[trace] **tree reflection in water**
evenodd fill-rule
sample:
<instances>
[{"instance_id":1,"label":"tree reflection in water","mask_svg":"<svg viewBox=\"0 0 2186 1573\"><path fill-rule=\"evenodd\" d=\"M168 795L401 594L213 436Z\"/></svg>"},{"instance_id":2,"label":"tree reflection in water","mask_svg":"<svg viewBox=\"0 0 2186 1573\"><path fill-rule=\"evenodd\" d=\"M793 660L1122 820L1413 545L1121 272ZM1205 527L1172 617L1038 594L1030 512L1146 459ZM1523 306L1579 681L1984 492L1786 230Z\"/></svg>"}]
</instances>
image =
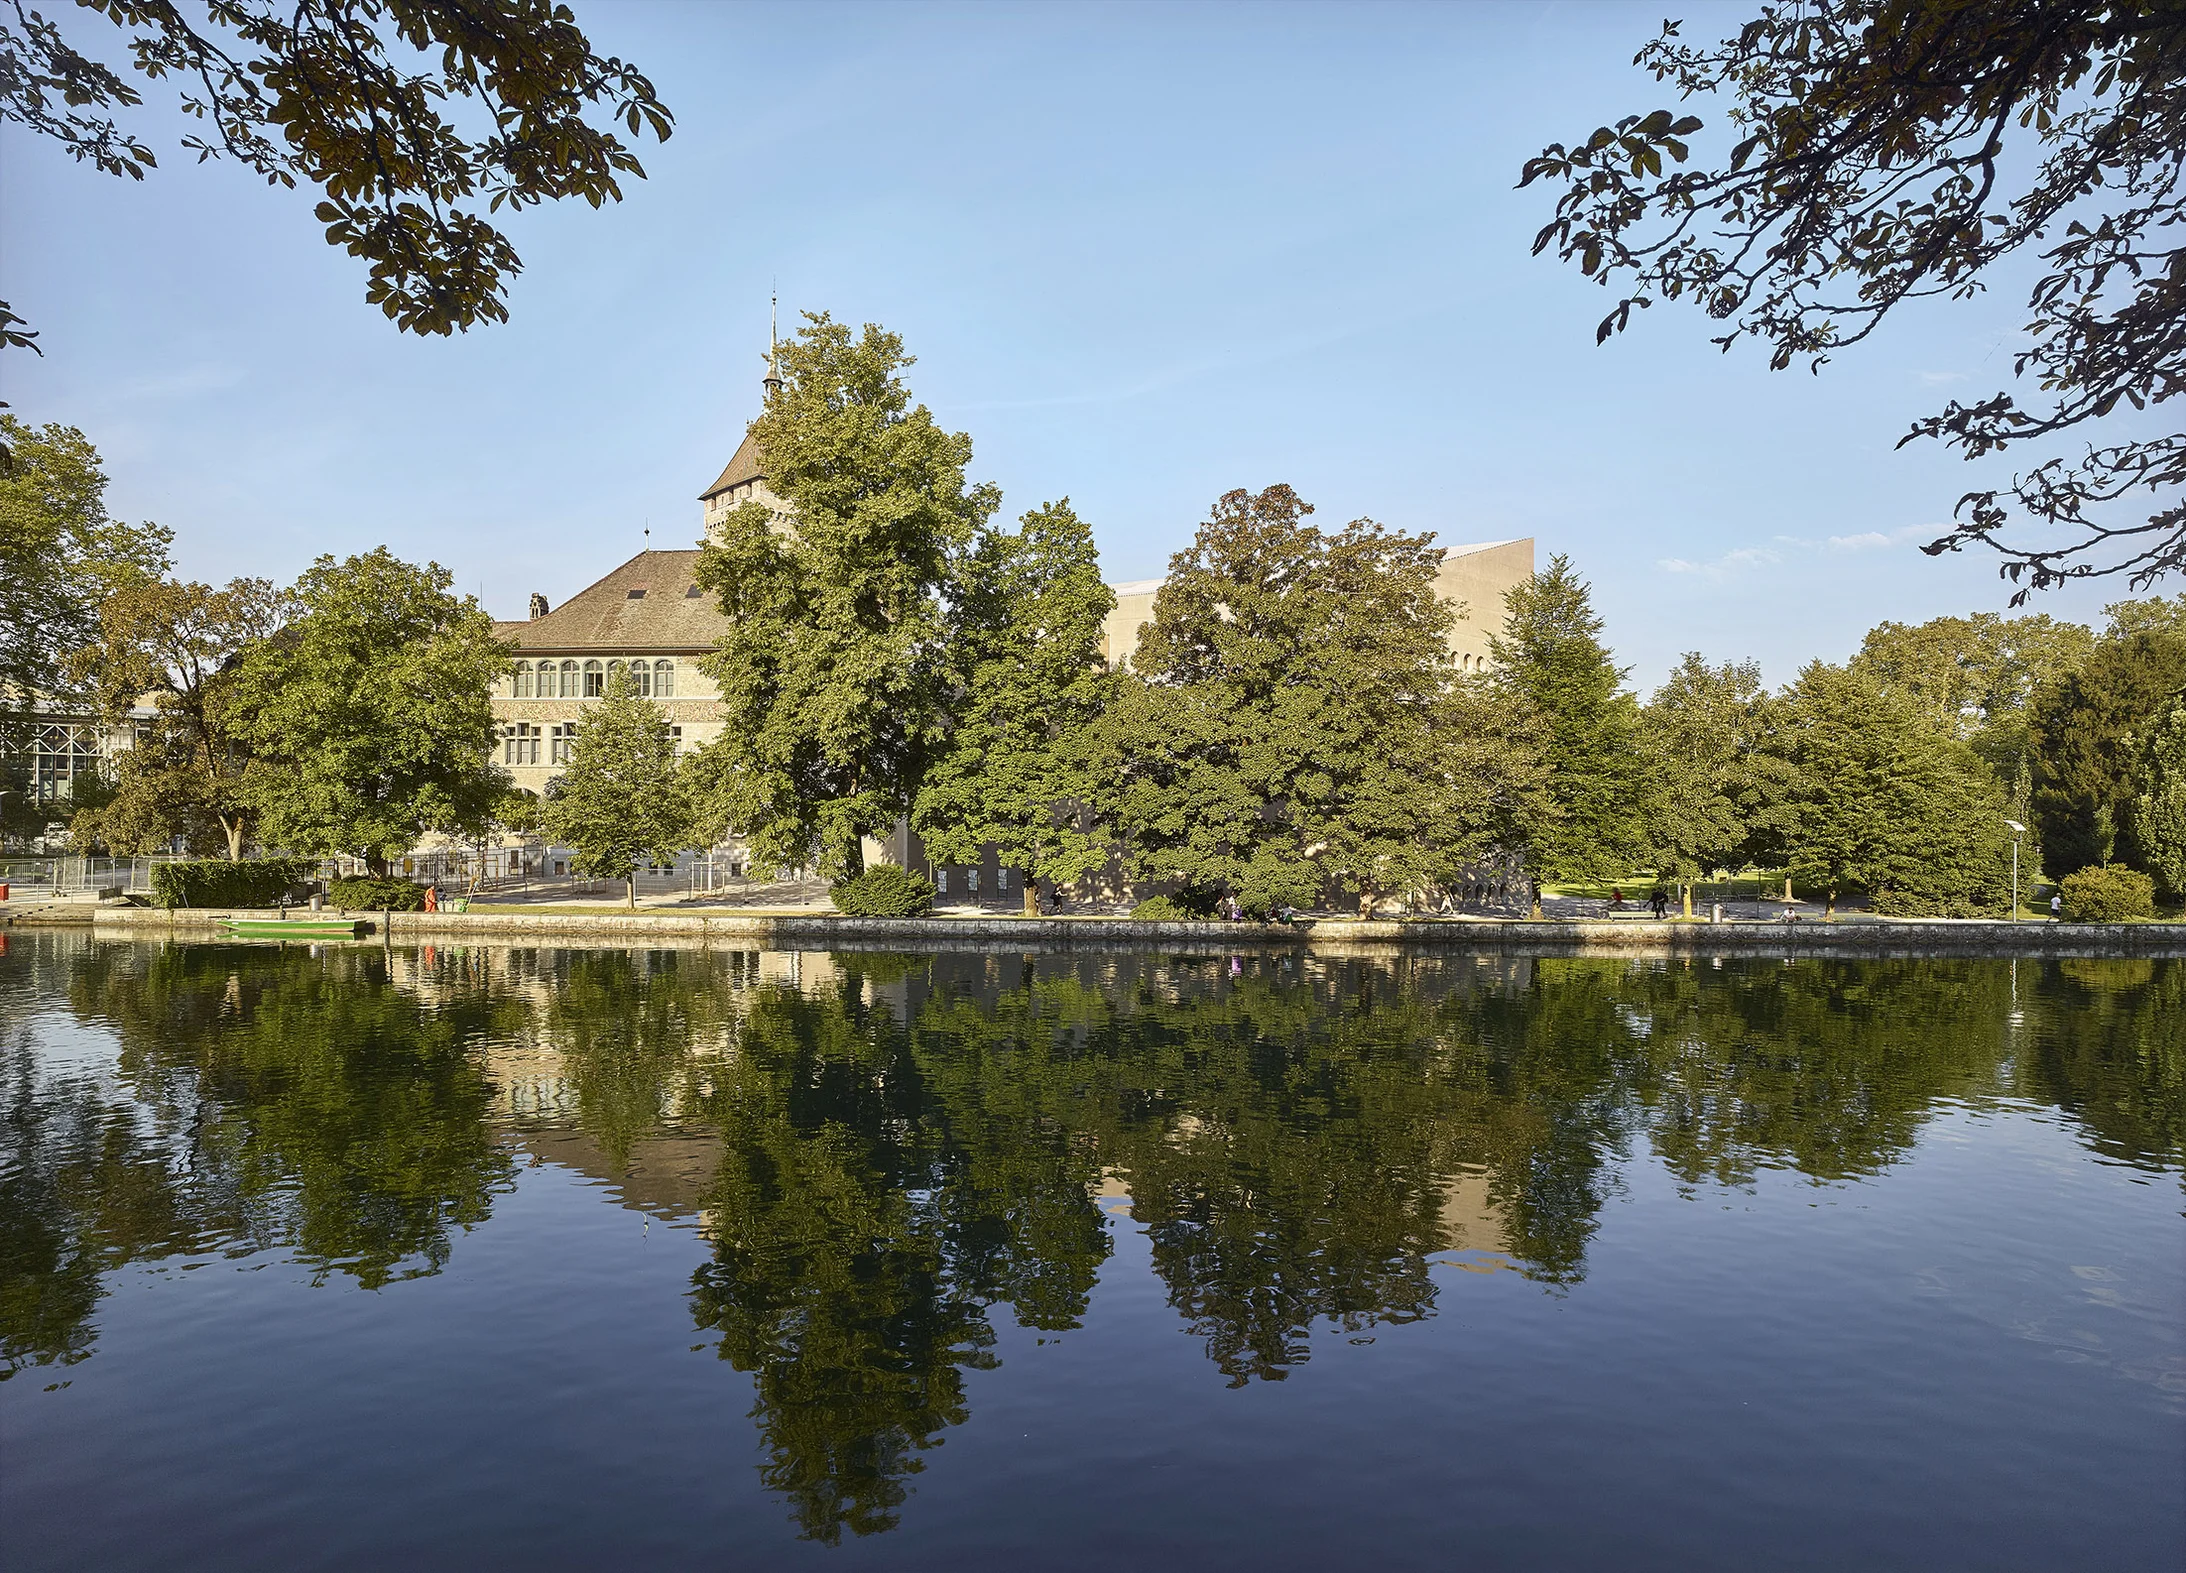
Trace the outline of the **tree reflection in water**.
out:
<instances>
[{"instance_id":1,"label":"tree reflection in water","mask_svg":"<svg viewBox=\"0 0 2186 1573\"><path fill-rule=\"evenodd\" d=\"M116 1047L111 1075L42 1060L35 1019L0 1041L0 1336L9 1368L84 1358L103 1274L135 1260L273 1248L372 1288L436 1270L512 1179L497 1066L510 1054L546 1055L569 1118L614 1168L665 1126L706 1133L719 1157L689 1199L712 1245L689 1298L718 1355L752 1376L767 1478L809 1537L829 1541L894 1525L926 1451L967 1417L966 1373L993 1366L997 1312L1046 1334L1080 1326L1112 1238L1098 1202L1124 1195L1170 1301L1231 1385L1281 1378L1310 1355L1316 1329L1348 1333L1434 1314L1440 1262L1524 1273L1557 1293L1577 1284L1615 1169L1642 1153L1690 1186L1740 1186L1775 1168L1830 1182L1876 1173L1902 1158L1938 1108L2014 1097L2057 1106L2106 1157L2156 1169L2186 1159L2186 966L2168 962L1598 961L1566 958L1222 959L476 951L459 953L115 946L56 939L19 947L0 971L11 1000L58 994Z\"/></svg>"}]
</instances>

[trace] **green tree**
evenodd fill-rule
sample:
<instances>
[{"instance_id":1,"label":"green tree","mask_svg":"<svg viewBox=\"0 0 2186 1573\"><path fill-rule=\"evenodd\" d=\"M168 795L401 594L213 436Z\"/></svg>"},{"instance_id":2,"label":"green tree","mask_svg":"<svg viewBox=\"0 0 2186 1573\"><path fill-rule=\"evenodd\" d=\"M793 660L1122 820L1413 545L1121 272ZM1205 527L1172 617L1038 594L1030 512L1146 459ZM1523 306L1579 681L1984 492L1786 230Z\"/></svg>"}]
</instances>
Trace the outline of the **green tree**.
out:
<instances>
[{"instance_id":1,"label":"green tree","mask_svg":"<svg viewBox=\"0 0 2186 1573\"><path fill-rule=\"evenodd\" d=\"M2084 866L2108 863L2116 853L2137 864L2130 842L2135 767L2144 734L2170 698L2186 685L2186 635L2154 627L2112 628L2082 665L2043 684L2032 703L2030 724L2033 746L2031 812L2047 873L2057 879Z\"/></svg>"},{"instance_id":2,"label":"green tree","mask_svg":"<svg viewBox=\"0 0 2186 1573\"><path fill-rule=\"evenodd\" d=\"M2120 0L1970 6L1958 0L1793 0L1769 5L1721 45L1689 46L1672 20L1635 60L1687 101L1723 101L1731 134L1699 168L1684 168L1703 119L1658 107L1528 161L1520 181L1563 183L1554 214L1534 242L1623 294L1596 331L1603 342L1656 300L1688 300L1722 328L1721 346L1750 335L1769 345L1772 368L1823 361L1869 335L1903 300L1974 295L1997 265L2034 261L2027 340L2013 368L2043 395L2031 409L2005 391L1922 418L1904 440L1937 439L1969 458L2072 434L2085 445L1960 502L1959 521L1925 551L1989 546L2025 594L2073 578L2125 572L2137 587L2186 564L2186 435L2140 424L2118 433L2101 422L2173 396L2186 380L2186 337L2177 332L2186 261L2177 226L2186 215L2186 78L2179 69L2186 17L2175 7ZM2014 506L2029 521L2030 545L2005 541ZM2138 497L2157 509L2139 522L2117 511Z\"/></svg>"},{"instance_id":3,"label":"green tree","mask_svg":"<svg viewBox=\"0 0 2186 1573\"><path fill-rule=\"evenodd\" d=\"M1102 577L1091 533L1064 500L1026 513L1015 533L985 528L957 573L953 611L957 693L954 724L915 801L911 820L933 861L973 863L991 843L1002 866L1021 870L1025 911L1037 911L1037 880L1070 884L1101 867L1107 850L1081 817L1087 797L1088 730L1106 709L1114 685L1100 653L1102 622L1116 601Z\"/></svg>"},{"instance_id":4,"label":"green tree","mask_svg":"<svg viewBox=\"0 0 2186 1573\"><path fill-rule=\"evenodd\" d=\"M236 702L236 668L246 651L275 632L292 610L286 595L267 580L240 578L217 590L204 584L145 577L110 593L100 608L97 642L76 654L75 667L85 675L103 714L120 721L149 694L155 715L138 727L136 745L121 755L116 798L105 807L80 813L72 828L80 838L96 837L118 853L147 851L175 836L203 839L208 828L218 834L231 861L239 861L257 817L257 777L263 769L247 735L248 718Z\"/></svg>"},{"instance_id":5,"label":"green tree","mask_svg":"<svg viewBox=\"0 0 2186 1573\"><path fill-rule=\"evenodd\" d=\"M757 501L732 510L701 554L697 582L716 593L729 630L702 665L718 686L724 729L703 752L700 769L709 820L748 837L755 862L789 868L819 858L830 874L854 874L863 868L862 837L883 835L911 808L950 712L949 614L943 600L954 564L1000 501L992 485L966 485L971 439L940 429L925 406L912 407L901 372L913 363L898 336L869 323L858 336L823 312L778 350L779 387L752 428L772 491L789 506L786 523Z\"/></svg>"},{"instance_id":6,"label":"green tree","mask_svg":"<svg viewBox=\"0 0 2186 1573\"><path fill-rule=\"evenodd\" d=\"M2182 690L2148 726L2137 764L2132 820L2133 838L2147 871L2171 898L2186 896L2186 690Z\"/></svg>"},{"instance_id":7,"label":"green tree","mask_svg":"<svg viewBox=\"0 0 2186 1573\"><path fill-rule=\"evenodd\" d=\"M256 794L262 840L298 855L358 855L379 875L430 831L457 835L475 829L490 813L507 780L490 758L497 734L489 696L492 683L511 668L511 647L496 639L491 618L472 599L452 596L450 572L434 563L420 569L381 549L340 562L323 555L291 591L299 612L278 637L251 646L238 669L235 701L249 717L244 734L265 765Z\"/></svg>"},{"instance_id":8,"label":"green tree","mask_svg":"<svg viewBox=\"0 0 2186 1573\"><path fill-rule=\"evenodd\" d=\"M576 870L589 876L621 879L627 883L628 903L634 909L637 868L645 863L669 863L693 838L686 778L678 765L674 732L661 710L639 695L627 674L618 670L610 679L605 696L590 707L575 732L566 769L553 781L539 815L546 834L573 849Z\"/></svg>"},{"instance_id":9,"label":"green tree","mask_svg":"<svg viewBox=\"0 0 2186 1573\"><path fill-rule=\"evenodd\" d=\"M1331 883L1357 894L1363 911L1381 893L1415 890L1435 881L1460 849L1485 836L1440 744L1454 670L1446 639L1454 613L1433 591L1441 554L1428 537L1391 532L1362 519L1328 535L1306 522L1311 509L1288 486L1233 492L1221 498L1189 549L1176 554L1108 721L1096 804L1117 830L1137 879L1173 881L1186 908L1207 911L1226 893L1254 912L1315 904Z\"/></svg>"},{"instance_id":10,"label":"green tree","mask_svg":"<svg viewBox=\"0 0 2186 1573\"><path fill-rule=\"evenodd\" d=\"M1603 625L1591 606L1590 588L1563 554L1509 593L1504 629L1491 639L1496 684L1517 712L1533 718L1546 777L1540 806L1515 829L1533 878L1600 879L1625 875L1640 853L1647 810L1640 754L1640 709L1599 636Z\"/></svg>"},{"instance_id":11,"label":"green tree","mask_svg":"<svg viewBox=\"0 0 2186 1573\"><path fill-rule=\"evenodd\" d=\"M1997 906L2009 881L2008 806L1993 776L1965 744L1940 736L1923 724L1909 702L1859 672L1814 661L1772 708L1773 747L1791 766L1790 877L1823 889L1831 915L1842 891L1864 888L1880 911L1964 916Z\"/></svg>"},{"instance_id":12,"label":"green tree","mask_svg":"<svg viewBox=\"0 0 2186 1573\"><path fill-rule=\"evenodd\" d=\"M2004 784L2014 818L2030 819L2034 751L2030 705L2039 686L2079 667L2093 650L2096 635L2083 625L2055 621L2045 614L2004 618L1988 612L1964 617L1942 617L1912 626L1888 621L1870 630L1852 664L1908 698L1936 730L1969 742Z\"/></svg>"},{"instance_id":13,"label":"green tree","mask_svg":"<svg viewBox=\"0 0 2186 1573\"><path fill-rule=\"evenodd\" d=\"M505 317L506 278L522 268L511 241L481 215L574 196L595 208L621 197L619 178L645 173L612 127L667 139L673 121L646 78L626 62L597 55L560 0L186 0L164 3L112 0L93 7L118 29L138 76L181 86L180 107L207 128L181 140L195 160L229 157L273 186L318 188L313 214L328 241L369 264L367 298L406 332L443 334ZM96 43L19 7L0 27L0 117L58 141L74 158L110 175L142 180L157 156L115 116L143 105L143 91L127 76L94 57ZM10 344L36 349L13 315L0 301L0 326ZM480 114L451 112L451 106L474 100Z\"/></svg>"},{"instance_id":14,"label":"green tree","mask_svg":"<svg viewBox=\"0 0 2186 1573\"><path fill-rule=\"evenodd\" d=\"M1646 799L1645 852L1660 876L1678 882L1685 916L1692 915L1692 882L1713 869L1743 865L1750 838L1748 813L1754 802L1757 748L1757 714L1765 693L1757 663L1747 662L1710 667L1697 652L1688 652L1640 713L1644 758L1653 786Z\"/></svg>"},{"instance_id":15,"label":"green tree","mask_svg":"<svg viewBox=\"0 0 2186 1573\"><path fill-rule=\"evenodd\" d=\"M103 499L107 481L97 450L79 430L54 424L36 428L0 414L0 435L15 457L0 475L0 753L21 745L21 729L40 702L89 703L81 672L71 669L70 656L99 638L99 607L107 596L131 583L166 573L171 533L153 524L130 525L109 516Z\"/></svg>"}]
</instances>

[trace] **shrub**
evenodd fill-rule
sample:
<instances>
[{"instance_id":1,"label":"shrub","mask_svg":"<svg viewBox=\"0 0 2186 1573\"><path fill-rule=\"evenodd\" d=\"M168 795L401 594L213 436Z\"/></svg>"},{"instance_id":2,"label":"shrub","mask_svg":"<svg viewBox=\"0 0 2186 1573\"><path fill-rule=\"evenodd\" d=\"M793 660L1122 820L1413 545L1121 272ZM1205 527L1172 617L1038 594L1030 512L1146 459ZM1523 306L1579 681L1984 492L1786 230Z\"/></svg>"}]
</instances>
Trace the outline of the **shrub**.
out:
<instances>
[{"instance_id":1,"label":"shrub","mask_svg":"<svg viewBox=\"0 0 2186 1573\"><path fill-rule=\"evenodd\" d=\"M1134 920L1158 922L1183 922L1204 921L1204 915L1191 912L1168 895L1149 898L1140 902L1132 909L1131 916Z\"/></svg>"},{"instance_id":2,"label":"shrub","mask_svg":"<svg viewBox=\"0 0 2186 1573\"><path fill-rule=\"evenodd\" d=\"M253 908L273 906L294 887L310 877L317 865L314 860L276 859L237 863L216 859L204 859L155 865L151 874L157 904L166 908Z\"/></svg>"},{"instance_id":3,"label":"shrub","mask_svg":"<svg viewBox=\"0 0 2186 1573\"><path fill-rule=\"evenodd\" d=\"M2087 866L2065 877L2061 884L2062 914L2066 920L2076 922L2117 922L2154 916L2154 888L2152 878L2124 865Z\"/></svg>"},{"instance_id":4,"label":"shrub","mask_svg":"<svg viewBox=\"0 0 2186 1573\"><path fill-rule=\"evenodd\" d=\"M388 910L418 911L423 909L425 889L412 881L400 877L378 878L366 876L332 878L327 884L327 898L335 907L349 911Z\"/></svg>"},{"instance_id":5,"label":"shrub","mask_svg":"<svg viewBox=\"0 0 2186 1573\"><path fill-rule=\"evenodd\" d=\"M837 910L849 916L906 918L930 915L936 890L928 878L893 865L876 865L832 885L829 893Z\"/></svg>"},{"instance_id":6,"label":"shrub","mask_svg":"<svg viewBox=\"0 0 2186 1573\"><path fill-rule=\"evenodd\" d=\"M1873 891L1870 896L1870 909L1880 915L1898 917L1930 917L1953 918L1997 917L2007 916L2008 897L1987 900L1960 895L1939 895L1891 889Z\"/></svg>"}]
</instances>

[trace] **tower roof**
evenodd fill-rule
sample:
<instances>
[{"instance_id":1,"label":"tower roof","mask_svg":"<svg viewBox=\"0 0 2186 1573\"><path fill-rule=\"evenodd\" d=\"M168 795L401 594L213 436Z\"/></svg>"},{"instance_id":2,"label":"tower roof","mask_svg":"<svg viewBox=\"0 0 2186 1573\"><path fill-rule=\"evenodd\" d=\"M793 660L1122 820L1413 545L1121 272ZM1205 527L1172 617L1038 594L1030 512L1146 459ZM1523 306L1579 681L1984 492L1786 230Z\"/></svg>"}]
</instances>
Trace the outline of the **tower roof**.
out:
<instances>
[{"instance_id":1,"label":"tower roof","mask_svg":"<svg viewBox=\"0 0 2186 1573\"><path fill-rule=\"evenodd\" d=\"M748 430L718 479L704 492L700 494L700 500L709 501L719 494L745 482L765 479L765 474L758 446L753 435Z\"/></svg>"}]
</instances>

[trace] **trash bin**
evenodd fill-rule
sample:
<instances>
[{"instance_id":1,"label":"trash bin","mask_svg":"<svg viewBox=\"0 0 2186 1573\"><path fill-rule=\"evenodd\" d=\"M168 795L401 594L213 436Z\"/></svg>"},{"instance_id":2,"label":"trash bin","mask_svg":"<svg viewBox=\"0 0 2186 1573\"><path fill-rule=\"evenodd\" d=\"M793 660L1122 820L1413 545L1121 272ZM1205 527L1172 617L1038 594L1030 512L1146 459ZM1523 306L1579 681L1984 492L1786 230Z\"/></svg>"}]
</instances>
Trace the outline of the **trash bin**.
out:
<instances>
[{"instance_id":1,"label":"trash bin","mask_svg":"<svg viewBox=\"0 0 2186 1573\"><path fill-rule=\"evenodd\" d=\"M467 912L468 904L468 897L455 897L444 900L441 904L442 910L458 914Z\"/></svg>"},{"instance_id":2,"label":"trash bin","mask_svg":"<svg viewBox=\"0 0 2186 1573\"><path fill-rule=\"evenodd\" d=\"M9 899L10 893L10 888L7 882L0 881L0 901L5 901Z\"/></svg>"}]
</instances>

